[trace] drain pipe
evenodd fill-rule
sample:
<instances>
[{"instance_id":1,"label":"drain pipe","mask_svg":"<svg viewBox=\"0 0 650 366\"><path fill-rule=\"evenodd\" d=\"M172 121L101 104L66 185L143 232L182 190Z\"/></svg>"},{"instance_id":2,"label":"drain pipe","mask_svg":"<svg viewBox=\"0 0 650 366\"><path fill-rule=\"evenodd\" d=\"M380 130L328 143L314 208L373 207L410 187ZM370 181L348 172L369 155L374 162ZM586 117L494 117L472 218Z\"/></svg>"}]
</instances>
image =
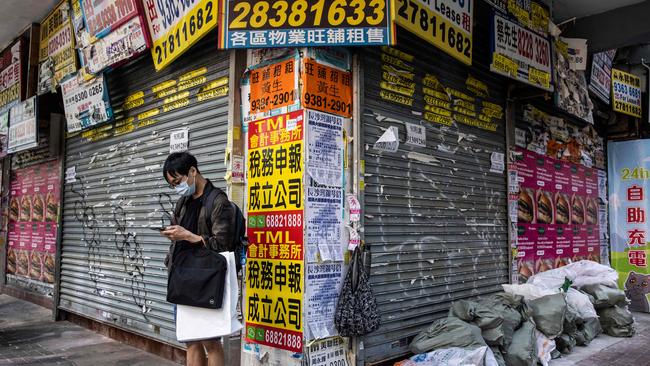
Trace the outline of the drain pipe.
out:
<instances>
[{"instance_id":1,"label":"drain pipe","mask_svg":"<svg viewBox=\"0 0 650 366\"><path fill-rule=\"evenodd\" d=\"M643 58L642 57L641 62L642 66L646 69L646 90L648 102L648 108L650 108L650 67L649 65L645 63L645 59ZM650 110L648 110L647 115L647 122L650 123Z\"/></svg>"}]
</instances>

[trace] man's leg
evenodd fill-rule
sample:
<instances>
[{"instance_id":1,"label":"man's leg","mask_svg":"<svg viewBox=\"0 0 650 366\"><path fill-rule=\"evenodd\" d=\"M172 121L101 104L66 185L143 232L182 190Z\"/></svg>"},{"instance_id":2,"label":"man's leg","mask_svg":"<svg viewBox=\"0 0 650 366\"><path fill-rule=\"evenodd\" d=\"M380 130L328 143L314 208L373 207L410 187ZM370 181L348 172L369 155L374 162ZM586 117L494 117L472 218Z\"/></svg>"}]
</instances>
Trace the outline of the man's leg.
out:
<instances>
[{"instance_id":1,"label":"man's leg","mask_svg":"<svg viewBox=\"0 0 650 366\"><path fill-rule=\"evenodd\" d=\"M187 352L186 359L187 359L186 366L207 366L207 361L205 351L202 342L187 342Z\"/></svg>"},{"instance_id":2,"label":"man's leg","mask_svg":"<svg viewBox=\"0 0 650 366\"><path fill-rule=\"evenodd\" d=\"M207 351L208 355L208 366L225 366L225 362L224 351L220 339L204 341L201 342Z\"/></svg>"}]
</instances>

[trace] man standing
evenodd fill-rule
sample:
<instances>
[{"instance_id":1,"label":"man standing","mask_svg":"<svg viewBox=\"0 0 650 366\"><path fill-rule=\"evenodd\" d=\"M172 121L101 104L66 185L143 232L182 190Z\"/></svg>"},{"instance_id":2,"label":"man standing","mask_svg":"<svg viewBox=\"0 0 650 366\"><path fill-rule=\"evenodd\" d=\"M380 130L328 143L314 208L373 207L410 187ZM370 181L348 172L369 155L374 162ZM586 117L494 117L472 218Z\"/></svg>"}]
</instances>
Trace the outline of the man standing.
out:
<instances>
[{"instance_id":1,"label":"man standing","mask_svg":"<svg viewBox=\"0 0 650 366\"><path fill-rule=\"evenodd\" d=\"M173 223L160 233L172 241L165 263L169 270L173 260L173 254L199 244L218 252L231 251L234 233L232 227L234 211L226 194L201 175L196 158L187 152L169 154L163 166L163 174L166 181L172 189L181 196L176 205ZM220 338L187 342L187 366L225 366L224 354ZM204 200L208 197L214 197L211 212L206 212Z\"/></svg>"}]
</instances>

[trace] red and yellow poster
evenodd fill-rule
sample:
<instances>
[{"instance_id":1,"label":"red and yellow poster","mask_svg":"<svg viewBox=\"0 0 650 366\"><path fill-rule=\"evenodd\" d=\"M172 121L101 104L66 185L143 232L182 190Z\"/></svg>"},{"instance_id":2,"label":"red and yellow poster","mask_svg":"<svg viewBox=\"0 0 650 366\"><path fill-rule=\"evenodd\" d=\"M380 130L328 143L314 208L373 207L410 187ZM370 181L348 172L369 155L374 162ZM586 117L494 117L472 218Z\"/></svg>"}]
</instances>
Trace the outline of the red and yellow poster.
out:
<instances>
[{"instance_id":1,"label":"red and yellow poster","mask_svg":"<svg viewBox=\"0 0 650 366\"><path fill-rule=\"evenodd\" d=\"M54 277L57 229L60 201L60 171L58 162L52 162L22 169L15 171L11 178L10 189L11 196L9 210L7 272L47 283L54 283Z\"/></svg>"},{"instance_id":2,"label":"red and yellow poster","mask_svg":"<svg viewBox=\"0 0 650 366\"><path fill-rule=\"evenodd\" d=\"M252 342L301 353L303 349L304 271L304 204L303 200L304 154L303 143L304 131L303 110L254 121L249 124L248 145L248 230L249 243L247 256L245 304L246 340Z\"/></svg>"}]
</instances>

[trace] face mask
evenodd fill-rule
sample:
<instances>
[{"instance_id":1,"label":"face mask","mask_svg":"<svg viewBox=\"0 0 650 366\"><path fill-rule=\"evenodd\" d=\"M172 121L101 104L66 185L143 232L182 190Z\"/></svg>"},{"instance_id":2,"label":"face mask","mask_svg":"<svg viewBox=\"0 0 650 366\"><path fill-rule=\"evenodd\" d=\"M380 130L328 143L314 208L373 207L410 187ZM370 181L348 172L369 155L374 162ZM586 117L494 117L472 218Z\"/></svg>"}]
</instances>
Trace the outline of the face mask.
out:
<instances>
[{"instance_id":1,"label":"face mask","mask_svg":"<svg viewBox=\"0 0 650 366\"><path fill-rule=\"evenodd\" d=\"M188 185L187 180L185 180L175 187L175 190L178 195L187 197L191 196L195 193L196 189L196 181L194 181L192 185Z\"/></svg>"}]
</instances>

